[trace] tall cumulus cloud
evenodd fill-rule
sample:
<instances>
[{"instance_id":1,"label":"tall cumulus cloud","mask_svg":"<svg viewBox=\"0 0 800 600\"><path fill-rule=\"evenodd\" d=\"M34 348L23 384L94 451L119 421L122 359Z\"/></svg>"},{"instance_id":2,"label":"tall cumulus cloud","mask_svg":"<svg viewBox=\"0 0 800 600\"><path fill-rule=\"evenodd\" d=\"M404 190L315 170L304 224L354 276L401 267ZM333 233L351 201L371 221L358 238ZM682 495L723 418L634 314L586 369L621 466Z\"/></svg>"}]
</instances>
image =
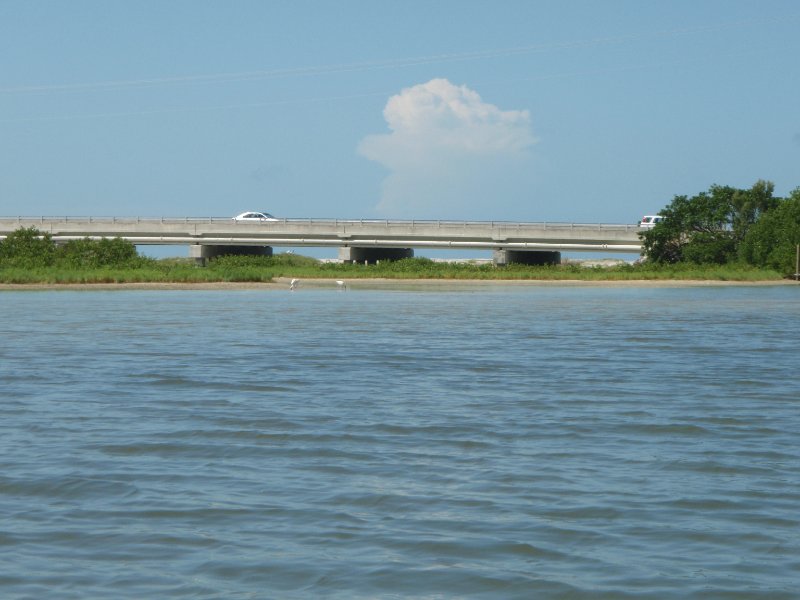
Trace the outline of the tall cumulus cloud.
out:
<instances>
[{"instance_id":1,"label":"tall cumulus cloud","mask_svg":"<svg viewBox=\"0 0 800 600\"><path fill-rule=\"evenodd\" d=\"M434 79L426 83L407 88L389 99L383 113L391 133L365 136L357 148L361 155L386 167L390 171L382 185L381 199L376 208L378 213L390 217L433 218L494 218L488 213L502 201L518 194L531 165L530 147L535 143L528 110L503 110L482 100L479 94L465 86L457 86L445 79Z\"/></svg>"}]
</instances>

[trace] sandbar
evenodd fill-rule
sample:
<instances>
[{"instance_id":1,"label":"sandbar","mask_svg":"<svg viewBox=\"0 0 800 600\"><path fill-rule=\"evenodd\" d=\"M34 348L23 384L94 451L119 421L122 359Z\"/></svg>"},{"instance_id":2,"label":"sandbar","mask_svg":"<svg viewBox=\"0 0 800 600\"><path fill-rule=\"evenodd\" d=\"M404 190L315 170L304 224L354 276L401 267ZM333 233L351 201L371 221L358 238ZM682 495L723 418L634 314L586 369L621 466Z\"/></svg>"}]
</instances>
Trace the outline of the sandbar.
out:
<instances>
[{"instance_id":1,"label":"sandbar","mask_svg":"<svg viewBox=\"0 0 800 600\"><path fill-rule=\"evenodd\" d=\"M304 288L376 289L383 288L388 289L419 288L442 289L513 286L628 287L704 287L727 286L767 286L798 285L800 282L788 279L778 280L744 281L663 279L609 280L479 279L415 279L369 278L338 279L344 283L339 285L336 279L320 278L297 279L295 292ZM62 283L0 284L0 291L49 290L96 290L100 291L125 290L289 290L292 278L280 277L271 282L147 282L125 283Z\"/></svg>"}]
</instances>

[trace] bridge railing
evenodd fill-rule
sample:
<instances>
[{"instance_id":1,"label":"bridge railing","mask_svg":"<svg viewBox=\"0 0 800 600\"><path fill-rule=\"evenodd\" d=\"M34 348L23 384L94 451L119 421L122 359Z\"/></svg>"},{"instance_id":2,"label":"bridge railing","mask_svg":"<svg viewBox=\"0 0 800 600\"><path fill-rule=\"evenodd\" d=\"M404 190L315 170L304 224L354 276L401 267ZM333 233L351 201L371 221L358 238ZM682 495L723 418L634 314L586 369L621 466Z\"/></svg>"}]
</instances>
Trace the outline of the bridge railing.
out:
<instances>
[{"instance_id":1,"label":"bridge railing","mask_svg":"<svg viewBox=\"0 0 800 600\"><path fill-rule=\"evenodd\" d=\"M581 223L569 222L526 222L495 220L487 221L449 220L391 219L342 219L320 218L280 218L275 221L267 221L260 223L237 221L229 217L124 217L112 216L106 217L66 215L62 216L40 216L36 217L26 216L0 217L0 222L13 222L21 227L54 222L58 223L135 224L141 223L188 224L219 224L224 223L238 226L267 225L326 225L330 226L377 225L388 227L432 227L445 229L479 227L514 229L535 228L561 230L584 229L616 231L623 230L628 231L641 229L638 224Z\"/></svg>"}]
</instances>

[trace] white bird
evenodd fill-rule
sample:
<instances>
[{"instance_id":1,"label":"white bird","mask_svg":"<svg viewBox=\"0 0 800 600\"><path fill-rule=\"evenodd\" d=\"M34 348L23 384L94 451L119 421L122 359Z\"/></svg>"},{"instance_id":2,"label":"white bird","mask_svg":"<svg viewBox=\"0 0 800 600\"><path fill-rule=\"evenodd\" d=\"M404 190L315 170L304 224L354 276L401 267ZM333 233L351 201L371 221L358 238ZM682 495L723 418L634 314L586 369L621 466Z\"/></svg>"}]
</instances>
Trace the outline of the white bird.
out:
<instances>
[{"instance_id":1,"label":"white bird","mask_svg":"<svg viewBox=\"0 0 800 600\"><path fill-rule=\"evenodd\" d=\"M296 279L292 279L290 283L290 290L295 290L299 281L299 280L295 278Z\"/></svg>"},{"instance_id":2,"label":"white bird","mask_svg":"<svg viewBox=\"0 0 800 600\"><path fill-rule=\"evenodd\" d=\"M336 283L340 290L346 290L346 286L344 281L342 280L336 280Z\"/></svg>"}]
</instances>

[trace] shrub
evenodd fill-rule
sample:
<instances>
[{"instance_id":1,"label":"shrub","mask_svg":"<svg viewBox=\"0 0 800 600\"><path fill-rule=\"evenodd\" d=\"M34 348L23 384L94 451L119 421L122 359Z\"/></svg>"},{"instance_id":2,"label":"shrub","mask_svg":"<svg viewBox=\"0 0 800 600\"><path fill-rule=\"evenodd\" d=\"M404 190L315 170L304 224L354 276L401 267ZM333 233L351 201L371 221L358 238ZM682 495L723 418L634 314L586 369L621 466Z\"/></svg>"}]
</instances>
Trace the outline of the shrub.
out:
<instances>
[{"instance_id":1,"label":"shrub","mask_svg":"<svg viewBox=\"0 0 800 600\"><path fill-rule=\"evenodd\" d=\"M58 262L65 267L74 269L110 267L119 268L136 268L152 262L147 259L138 255L134 243L118 238L103 238L99 240L93 240L86 238L79 240L73 240L58 249L57 256Z\"/></svg>"},{"instance_id":2,"label":"shrub","mask_svg":"<svg viewBox=\"0 0 800 600\"><path fill-rule=\"evenodd\" d=\"M261 255L238 255L232 254L230 255L220 255L209 260L208 264L208 268L216 270L224 270L242 268L266 268L274 265L273 257Z\"/></svg>"},{"instance_id":3,"label":"shrub","mask_svg":"<svg viewBox=\"0 0 800 600\"><path fill-rule=\"evenodd\" d=\"M47 233L41 233L34 227L18 229L10 234L0 244L0 266L9 267L25 268L29 269L50 266L55 262L56 248L51 236Z\"/></svg>"}]
</instances>

